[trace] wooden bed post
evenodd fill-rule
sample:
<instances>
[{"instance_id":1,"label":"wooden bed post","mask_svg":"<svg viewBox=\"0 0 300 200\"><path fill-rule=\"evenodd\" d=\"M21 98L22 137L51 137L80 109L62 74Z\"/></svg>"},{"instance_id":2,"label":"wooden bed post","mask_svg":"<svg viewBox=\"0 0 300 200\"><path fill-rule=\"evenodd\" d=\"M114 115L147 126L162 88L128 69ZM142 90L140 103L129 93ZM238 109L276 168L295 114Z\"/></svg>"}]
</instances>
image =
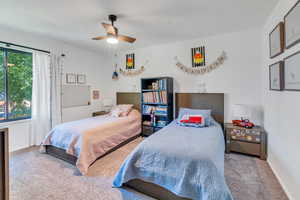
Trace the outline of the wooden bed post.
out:
<instances>
[{"instance_id":1,"label":"wooden bed post","mask_svg":"<svg viewBox=\"0 0 300 200\"><path fill-rule=\"evenodd\" d=\"M0 167L1 165L0 172L0 200L8 200L9 198L9 185L8 181L9 177L9 161L8 138L8 129L1 129L0 132Z\"/></svg>"}]
</instances>

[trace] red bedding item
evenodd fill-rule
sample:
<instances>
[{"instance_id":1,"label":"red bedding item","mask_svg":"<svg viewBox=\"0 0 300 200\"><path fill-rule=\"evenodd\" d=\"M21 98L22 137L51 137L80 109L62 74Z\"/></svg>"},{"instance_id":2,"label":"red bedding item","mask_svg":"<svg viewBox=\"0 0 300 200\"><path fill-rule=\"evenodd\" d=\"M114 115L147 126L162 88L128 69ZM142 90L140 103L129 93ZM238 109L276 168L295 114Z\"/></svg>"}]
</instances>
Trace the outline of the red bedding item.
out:
<instances>
[{"instance_id":1,"label":"red bedding item","mask_svg":"<svg viewBox=\"0 0 300 200\"><path fill-rule=\"evenodd\" d=\"M202 116L200 115L184 115L180 121L182 123L191 123L200 124L204 122L204 120Z\"/></svg>"}]
</instances>

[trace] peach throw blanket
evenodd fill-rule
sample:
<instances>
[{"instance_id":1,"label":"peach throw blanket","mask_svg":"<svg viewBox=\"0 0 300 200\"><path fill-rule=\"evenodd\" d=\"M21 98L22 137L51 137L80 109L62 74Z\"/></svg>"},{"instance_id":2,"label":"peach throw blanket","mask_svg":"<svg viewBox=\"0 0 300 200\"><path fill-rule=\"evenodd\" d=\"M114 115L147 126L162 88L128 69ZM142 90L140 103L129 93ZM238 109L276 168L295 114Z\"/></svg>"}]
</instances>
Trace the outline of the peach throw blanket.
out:
<instances>
[{"instance_id":1,"label":"peach throw blanket","mask_svg":"<svg viewBox=\"0 0 300 200\"><path fill-rule=\"evenodd\" d=\"M125 141L141 133L141 115L138 111L133 109L127 117L114 117L107 115L71 122L61 124L55 127L46 137L42 145L51 145L65 149L67 153L78 157L76 165L81 173L85 175L88 171L89 166L98 158L103 155L108 151Z\"/></svg>"}]
</instances>

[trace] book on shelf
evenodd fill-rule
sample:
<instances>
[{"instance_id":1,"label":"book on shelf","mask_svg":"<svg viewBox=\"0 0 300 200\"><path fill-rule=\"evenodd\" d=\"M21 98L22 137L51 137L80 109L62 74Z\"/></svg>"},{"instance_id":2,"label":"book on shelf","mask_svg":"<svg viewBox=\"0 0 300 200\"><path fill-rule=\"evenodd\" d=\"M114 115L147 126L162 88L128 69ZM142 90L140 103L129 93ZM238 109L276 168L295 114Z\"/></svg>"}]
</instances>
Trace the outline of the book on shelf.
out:
<instances>
[{"instance_id":1,"label":"book on shelf","mask_svg":"<svg viewBox=\"0 0 300 200\"><path fill-rule=\"evenodd\" d=\"M157 115L167 115L167 106L157 106L143 105L143 114L151 114L153 112Z\"/></svg>"},{"instance_id":2,"label":"book on shelf","mask_svg":"<svg viewBox=\"0 0 300 200\"><path fill-rule=\"evenodd\" d=\"M143 121L143 125L148 126L152 126L163 127L167 125L167 121L158 120L155 124L151 123L151 121Z\"/></svg>"},{"instance_id":3,"label":"book on shelf","mask_svg":"<svg viewBox=\"0 0 300 200\"><path fill-rule=\"evenodd\" d=\"M167 104L167 92L165 91L160 91L158 92L147 92L143 93L143 102L146 103L162 103Z\"/></svg>"},{"instance_id":4,"label":"book on shelf","mask_svg":"<svg viewBox=\"0 0 300 200\"><path fill-rule=\"evenodd\" d=\"M143 125L150 126L151 126L151 121L145 121L144 120Z\"/></svg>"},{"instance_id":5,"label":"book on shelf","mask_svg":"<svg viewBox=\"0 0 300 200\"><path fill-rule=\"evenodd\" d=\"M151 83L153 84L149 85L152 90L166 90L167 88L167 79L160 79L162 80L158 80Z\"/></svg>"}]
</instances>

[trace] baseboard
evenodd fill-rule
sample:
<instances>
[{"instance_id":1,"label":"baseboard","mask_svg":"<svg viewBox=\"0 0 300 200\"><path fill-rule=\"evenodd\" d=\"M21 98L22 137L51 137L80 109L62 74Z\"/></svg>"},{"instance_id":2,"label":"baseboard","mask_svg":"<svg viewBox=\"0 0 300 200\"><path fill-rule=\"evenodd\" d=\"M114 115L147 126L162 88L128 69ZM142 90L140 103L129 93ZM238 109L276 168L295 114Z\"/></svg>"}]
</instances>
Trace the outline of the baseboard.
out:
<instances>
[{"instance_id":1,"label":"baseboard","mask_svg":"<svg viewBox=\"0 0 300 200\"><path fill-rule=\"evenodd\" d=\"M28 147L17 149L19 150L12 151L11 150L10 155L15 155L26 152L32 151L33 149L37 149L40 147L36 145L33 145Z\"/></svg>"},{"instance_id":2,"label":"baseboard","mask_svg":"<svg viewBox=\"0 0 300 200\"><path fill-rule=\"evenodd\" d=\"M271 163L269 158L268 157L267 162L269 165L274 174L282 187L287 196L289 200L294 200L296 199L292 198L291 193L290 195L289 191L283 182L283 181L280 177L278 173L275 169L272 164L272 161ZM270 157L270 154L267 156Z\"/></svg>"}]
</instances>

